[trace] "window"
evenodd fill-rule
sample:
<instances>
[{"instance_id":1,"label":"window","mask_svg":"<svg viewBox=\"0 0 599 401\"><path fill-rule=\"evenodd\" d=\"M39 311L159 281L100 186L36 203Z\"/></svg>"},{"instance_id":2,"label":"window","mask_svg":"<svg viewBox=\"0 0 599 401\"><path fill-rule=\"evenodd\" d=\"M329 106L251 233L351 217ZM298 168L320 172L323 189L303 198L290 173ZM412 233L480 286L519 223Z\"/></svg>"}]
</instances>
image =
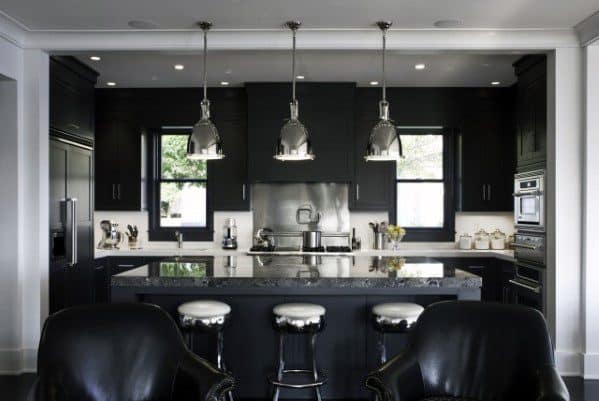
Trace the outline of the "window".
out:
<instances>
[{"instance_id":1,"label":"window","mask_svg":"<svg viewBox=\"0 0 599 401\"><path fill-rule=\"evenodd\" d=\"M212 240L212 214L209 209L208 182L208 166L206 161L197 161L186 159L187 138L190 132L160 132L154 136L151 147L152 163L152 177L150 193L150 240L174 240L176 231L183 233L184 239L193 240Z\"/></svg>"},{"instance_id":2,"label":"window","mask_svg":"<svg viewBox=\"0 0 599 401\"><path fill-rule=\"evenodd\" d=\"M396 182L396 223L407 229L406 240L425 241L454 241L454 221L451 161L452 136L437 129L414 129L410 130L402 129L400 133L405 158L397 163Z\"/></svg>"}]
</instances>

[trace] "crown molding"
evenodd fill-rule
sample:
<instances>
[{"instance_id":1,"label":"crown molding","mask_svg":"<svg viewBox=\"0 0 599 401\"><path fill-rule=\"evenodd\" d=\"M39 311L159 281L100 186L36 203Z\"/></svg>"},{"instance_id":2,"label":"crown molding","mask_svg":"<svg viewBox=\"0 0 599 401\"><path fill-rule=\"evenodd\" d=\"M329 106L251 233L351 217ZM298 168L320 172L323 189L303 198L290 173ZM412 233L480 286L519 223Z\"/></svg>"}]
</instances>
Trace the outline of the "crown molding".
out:
<instances>
[{"instance_id":1,"label":"crown molding","mask_svg":"<svg viewBox=\"0 0 599 401\"><path fill-rule=\"evenodd\" d=\"M534 29L504 30L469 29L449 30L409 30L395 29L388 32L387 48L391 50L495 50L499 51L520 50L547 50L563 47L580 47L578 38L574 29L560 30L538 30ZM38 48L52 52L101 50L176 50L181 51L201 48L203 34L198 30L142 31L121 30L123 31L28 31L23 45L28 48ZM380 48L380 32L374 29L303 29L298 35L298 48L316 50L367 50ZM210 47L214 50L267 50L288 49L290 45L289 32L282 30L213 30L210 36Z\"/></svg>"},{"instance_id":2,"label":"crown molding","mask_svg":"<svg viewBox=\"0 0 599 401\"><path fill-rule=\"evenodd\" d=\"M584 20L578 24L574 28L578 35L580 42L582 46L586 46L591 44L599 40L599 11Z\"/></svg>"},{"instance_id":3,"label":"crown molding","mask_svg":"<svg viewBox=\"0 0 599 401\"><path fill-rule=\"evenodd\" d=\"M19 22L14 19L1 11L0 12L0 38L4 39L9 42L22 48L28 31L26 27Z\"/></svg>"}]
</instances>

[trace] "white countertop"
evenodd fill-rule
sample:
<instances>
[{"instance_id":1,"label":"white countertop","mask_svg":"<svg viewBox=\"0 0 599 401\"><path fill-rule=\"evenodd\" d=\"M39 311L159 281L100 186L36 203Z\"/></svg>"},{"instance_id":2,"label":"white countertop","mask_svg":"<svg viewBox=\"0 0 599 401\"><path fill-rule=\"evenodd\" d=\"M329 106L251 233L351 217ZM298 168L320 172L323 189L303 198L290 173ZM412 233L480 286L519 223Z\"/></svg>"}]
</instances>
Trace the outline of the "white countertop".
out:
<instances>
[{"instance_id":1,"label":"white countertop","mask_svg":"<svg viewBox=\"0 0 599 401\"><path fill-rule=\"evenodd\" d=\"M492 257L508 261L514 261L514 254L513 250L463 250L452 248L433 248L407 247L396 251L392 250L383 250L365 249L353 252L354 256L393 256L414 257L418 256L439 257L462 257L471 258L480 257L484 258L488 257ZM245 255L249 249L241 248L234 250L224 250L220 248L196 247L191 246L182 248L162 247L153 247L149 246L141 249L131 250L127 248L123 248L114 250L105 250L95 249L95 258L114 256L146 256L150 257L157 256L216 256L239 255Z\"/></svg>"}]
</instances>

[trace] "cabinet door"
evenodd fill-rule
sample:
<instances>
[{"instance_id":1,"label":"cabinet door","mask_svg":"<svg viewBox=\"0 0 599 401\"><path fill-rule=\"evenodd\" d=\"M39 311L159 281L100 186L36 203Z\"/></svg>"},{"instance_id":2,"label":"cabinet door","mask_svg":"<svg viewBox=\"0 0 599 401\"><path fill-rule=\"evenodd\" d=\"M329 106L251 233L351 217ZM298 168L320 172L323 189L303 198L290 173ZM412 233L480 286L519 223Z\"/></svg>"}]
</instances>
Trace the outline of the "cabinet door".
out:
<instances>
[{"instance_id":1,"label":"cabinet door","mask_svg":"<svg viewBox=\"0 0 599 401\"><path fill-rule=\"evenodd\" d=\"M214 210L249 210L249 187L247 181L247 123L239 121L218 121L218 127L223 143L226 155L225 159L208 162L208 175L213 189L214 203Z\"/></svg>"},{"instance_id":2,"label":"cabinet door","mask_svg":"<svg viewBox=\"0 0 599 401\"><path fill-rule=\"evenodd\" d=\"M94 140L94 89L96 73L72 58L68 57L61 57L59 62L54 57L50 61L50 127L63 133L81 138L90 142Z\"/></svg>"},{"instance_id":3,"label":"cabinet door","mask_svg":"<svg viewBox=\"0 0 599 401\"><path fill-rule=\"evenodd\" d=\"M486 158L486 129L484 121L484 117L477 113L466 116L463 131L460 133L458 141L458 181L459 193L458 209L462 211L483 211L487 209L486 200L487 195L486 188L485 176L488 172Z\"/></svg>"},{"instance_id":4,"label":"cabinet door","mask_svg":"<svg viewBox=\"0 0 599 401\"><path fill-rule=\"evenodd\" d=\"M141 131L133 122L113 119L108 116L97 120L96 133L96 149L95 153L96 179L95 197L96 201L96 210L141 210Z\"/></svg>"},{"instance_id":5,"label":"cabinet door","mask_svg":"<svg viewBox=\"0 0 599 401\"><path fill-rule=\"evenodd\" d=\"M366 162L364 158L371 130L377 120L371 116L358 116L355 127L356 126L354 146L354 163L355 173L352 182L350 193L349 205L351 210L376 211L387 211L391 212L395 210L396 162Z\"/></svg>"},{"instance_id":6,"label":"cabinet door","mask_svg":"<svg viewBox=\"0 0 599 401\"><path fill-rule=\"evenodd\" d=\"M543 59L532 66L528 67L518 75L517 106L517 161L518 167L523 167L535 165L542 166L546 158L546 131L547 107L546 103L547 99L546 89L547 85L546 80L546 61Z\"/></svg>"}]
</instances>

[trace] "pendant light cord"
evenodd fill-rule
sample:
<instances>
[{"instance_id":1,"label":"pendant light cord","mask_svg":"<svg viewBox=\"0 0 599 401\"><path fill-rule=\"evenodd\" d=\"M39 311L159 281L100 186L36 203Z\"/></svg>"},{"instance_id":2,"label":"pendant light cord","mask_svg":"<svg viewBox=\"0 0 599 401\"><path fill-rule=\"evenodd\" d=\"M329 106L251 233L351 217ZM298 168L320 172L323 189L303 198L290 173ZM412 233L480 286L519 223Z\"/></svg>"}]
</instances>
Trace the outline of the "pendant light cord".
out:
<instances>
[{"instance_id":1,"label":"pendant light cord","mask_svg":"<svg viewBox=\"0 0 599 401\"><path fill-rule=\"evenodd\" d=\"M386 35L387 31L386 29L382 29L382 99L385 103L386 101L386 71L385 67L386 61Z\"/></svg>"},{"instance_id":2,"label":"pendant light cord","mask_svg":"<svg viewBox=\"0 0 599 401\"><path fill-rule=\"evenodd\" d=\"M204 101L208 100L207 99L207 33L208 29L203 29L204 34L203 39L204 50L203 65L203 87L204 85L203 91Z\"/></svg>"},{"instance_id":3,"label":"pendant light cord","mask_svg":"<svg viewBox=\"0 0 599 401\"><path fill-rule=\"evenodd\" d=\"M295 58L296 54L296 29L292 27L292 82L292 101L295 105L296 101L296 76L295 72L296 64Z\"/></svg>"}]
</instances>

